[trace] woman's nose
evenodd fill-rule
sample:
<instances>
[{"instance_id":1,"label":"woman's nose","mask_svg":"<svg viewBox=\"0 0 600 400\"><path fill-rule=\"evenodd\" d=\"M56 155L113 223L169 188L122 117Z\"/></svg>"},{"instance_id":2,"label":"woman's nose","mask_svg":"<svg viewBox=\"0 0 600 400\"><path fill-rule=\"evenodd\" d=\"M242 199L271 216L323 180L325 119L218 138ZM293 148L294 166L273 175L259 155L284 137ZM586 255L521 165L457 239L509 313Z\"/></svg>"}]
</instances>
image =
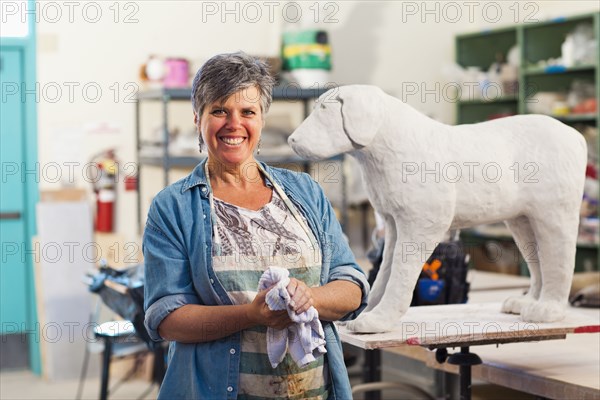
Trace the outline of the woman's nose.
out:
<instances>
[{"instance_id":1,"label":"woman's nose","mask_svg":"<svg viewBox=\"0 0 600 400\"><path fill-rule=\"evenodd\" d=\"M241 117L238 112L233 112L228 115L227 120L227 128L234 130L238 129L241 125Z\"/></svg>"}]
</instances>

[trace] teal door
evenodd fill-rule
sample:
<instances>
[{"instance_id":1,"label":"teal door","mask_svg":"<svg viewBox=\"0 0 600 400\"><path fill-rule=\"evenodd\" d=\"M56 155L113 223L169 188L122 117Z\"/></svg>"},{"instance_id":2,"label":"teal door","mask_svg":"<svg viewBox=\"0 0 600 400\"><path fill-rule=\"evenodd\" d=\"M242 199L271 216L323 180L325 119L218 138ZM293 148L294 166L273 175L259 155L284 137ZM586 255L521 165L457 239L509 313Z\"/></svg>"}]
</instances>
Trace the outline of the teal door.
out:
<instances>
[{"instance_id":1,"label":"teal door","mask_svg":"<svg viewBox=\"0 0 600 400\"><path fill-rule=\"evenodd\" d=\"M14 342L22 343L21 333L27 329L28 315L28 307L27 302L29 298L28 277L24 251L32 246L25 243L26 234L25 219L25 183L22 179L21 172L24 159L24 104L21 100L19 87L23 81L23 53L18 49L1 49L0 54L0 105L1 109L0 128L0 236L1 261L0 268L0 333L5 341L11 337L20 339ZM27 350L26 341L24 347L20 351Z\"/></svg>"}]
</instances>

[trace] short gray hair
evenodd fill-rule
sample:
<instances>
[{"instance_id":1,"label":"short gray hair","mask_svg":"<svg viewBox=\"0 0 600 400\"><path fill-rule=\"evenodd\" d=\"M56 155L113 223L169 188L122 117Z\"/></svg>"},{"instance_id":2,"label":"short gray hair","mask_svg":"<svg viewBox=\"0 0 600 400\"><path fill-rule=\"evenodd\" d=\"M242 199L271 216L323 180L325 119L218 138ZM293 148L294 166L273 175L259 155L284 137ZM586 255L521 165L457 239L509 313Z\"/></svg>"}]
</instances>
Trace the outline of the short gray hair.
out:
<instances>
[{"instance_id":1,"label":"short gray hair","mask_svg":"<svg viewBox=\"0 0 600 400\"><path fill-rule=\"evenodd\" d=\"M206 105L225 100L233 94L253 86L257 88L260 94L261 109L263 116L267 113L272 101L272 91L275 81L270 73L268 65L263 61L241 52L221 54L211 57L197 72L193 81L191 99L194 111L200 116Z\"/></svg>"}]
</instances>

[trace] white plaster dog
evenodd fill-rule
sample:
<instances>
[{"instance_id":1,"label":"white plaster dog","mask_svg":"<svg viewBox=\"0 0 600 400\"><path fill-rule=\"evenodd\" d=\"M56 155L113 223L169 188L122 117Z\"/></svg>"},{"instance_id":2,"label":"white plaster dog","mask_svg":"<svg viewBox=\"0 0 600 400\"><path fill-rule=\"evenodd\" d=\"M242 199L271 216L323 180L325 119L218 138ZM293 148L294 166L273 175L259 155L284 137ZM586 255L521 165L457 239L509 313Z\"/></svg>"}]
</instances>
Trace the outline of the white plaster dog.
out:
<instances>
[{"instance_id":1,"label":"white plaster dog","mask_svg":"<svg viewBox=\"0 0 600 400\"><path fill-rule=\"evenodd\" d=\"M548 116L521 115L470 125L449 126L431 119L374 86L352 85L332 89L320 97L312 113L290 136L289 143L296 153L308 159L323 159L346 152L358 159L372 206L384 217L386 225L385 249L381 268L372 289L367 309L347 327L355 332L382 332L392 330L409 306L414 287L423 264L449 229L458 229L480 224L505 221L528 265L532 278L527 295L505 299L502 312L521 314L523 321L550 322L564 318L573 271L587 156L586 143L577 131Z\"/></svg>"}]
</instances>

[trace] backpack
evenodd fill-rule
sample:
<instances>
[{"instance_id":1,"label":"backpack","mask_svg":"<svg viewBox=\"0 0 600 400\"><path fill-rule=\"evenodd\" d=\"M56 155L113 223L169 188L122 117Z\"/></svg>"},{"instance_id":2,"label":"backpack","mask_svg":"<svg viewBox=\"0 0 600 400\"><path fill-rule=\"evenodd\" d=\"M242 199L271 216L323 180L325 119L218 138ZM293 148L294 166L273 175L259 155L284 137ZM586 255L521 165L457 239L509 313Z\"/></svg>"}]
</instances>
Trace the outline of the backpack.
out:
<instances>
[{"instance_id":1,"label":"backpack","mask_svg":"<svg viewBox=\"0 0 600 400\"><path fill-rule=\"evenodd\" d=\"M468 270L469 256L465 254L463 243L459 239L438 244L429 258L424 265L413 292L412 306L466 303L468 296L470 286L466 279ZM372 285L377 275L383 257L384 239L379 239L371 250L367 253L367 257L373 265L368 277L368 281Z\"/></svg>"},{"instance_id":2,"label":"backpack","mask_svg":"<svg viewBox=\"0 0 600 400\"><path fill-rule=\"evenodd\" d=\"M455 304L466 303L468 299L469 284L466 279L468 270L468 263L469 257L465 254L464 247L461 241L440 242L424 265L414 290L411 306L450 304Z\"/></svg>"}]
</instances>

